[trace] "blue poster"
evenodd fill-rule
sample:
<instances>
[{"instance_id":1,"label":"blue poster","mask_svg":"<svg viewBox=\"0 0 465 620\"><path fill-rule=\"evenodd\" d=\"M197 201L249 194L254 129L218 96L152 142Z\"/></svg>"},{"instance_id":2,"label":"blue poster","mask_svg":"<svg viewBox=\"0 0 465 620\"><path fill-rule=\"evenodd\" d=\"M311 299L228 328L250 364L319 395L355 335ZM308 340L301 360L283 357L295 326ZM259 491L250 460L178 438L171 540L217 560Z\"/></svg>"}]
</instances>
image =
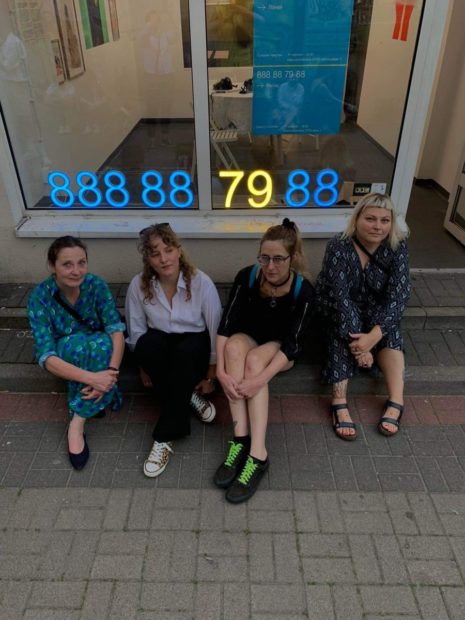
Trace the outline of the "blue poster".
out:
<instances>
[{"instance_id":1,"label":"blue poster","mask_svg":"<svg viewBox=\"0 0 465 620\"><path fill-rule=\"evenodd\" d=\"M254 58L252 134L259 135L300 134L339 134L342 113L353 6L353 0L254 0Z\"/></svg>"}]
</instances>

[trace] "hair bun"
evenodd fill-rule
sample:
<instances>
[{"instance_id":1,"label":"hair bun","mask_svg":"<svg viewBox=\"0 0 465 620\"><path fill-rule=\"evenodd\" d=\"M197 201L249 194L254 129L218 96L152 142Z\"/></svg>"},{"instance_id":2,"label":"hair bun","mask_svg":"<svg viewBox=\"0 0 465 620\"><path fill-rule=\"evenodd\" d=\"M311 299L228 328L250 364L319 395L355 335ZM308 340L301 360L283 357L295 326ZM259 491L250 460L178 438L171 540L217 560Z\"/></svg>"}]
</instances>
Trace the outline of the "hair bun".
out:
<instances>
[{"instance_id":1,"label":"hair bun","mask_svg":"<svg viewBox=\"0 0 465 620\"><path fill-rule=\"evenodd\" d=\"M287 217L283 219L282 224L284 227L295 231L296 229L295 223L290 220Z\"/></svg>"}]
</instances>

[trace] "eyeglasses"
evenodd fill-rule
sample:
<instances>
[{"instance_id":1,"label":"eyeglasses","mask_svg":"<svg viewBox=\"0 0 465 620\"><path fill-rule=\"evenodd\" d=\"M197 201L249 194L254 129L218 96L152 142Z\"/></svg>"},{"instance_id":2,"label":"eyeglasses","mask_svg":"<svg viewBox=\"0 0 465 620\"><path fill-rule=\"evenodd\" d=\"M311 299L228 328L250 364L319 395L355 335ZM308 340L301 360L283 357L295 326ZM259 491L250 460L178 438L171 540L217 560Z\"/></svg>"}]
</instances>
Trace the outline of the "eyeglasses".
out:
<instances>
[{"instance_id":1,"label":"eyeglasses","mask_svg":"<svg viewBox=\"0 0 465 620\"><path fill-rule=\"evenodd\" d=\"M290 257L290 255L286 256L281 256L279 255L275 256L271 256L264 254L260 254L257 258L259 264L263 266L266 266L271 262L278 266L283 265Z\"/></svg>"},{"instance_id":2,"label":"eyeglasses","mask_svg":"<svg viewBox=\"0 0 465 620\"><path fill-rule=\"evenodd\" d=\"M141 237L147 233L147 232L151 231L155 232L170 229L170 225L167 221L163 223L159 223L148 226L139 231L139 236Z\"/></svg>"}]
</instances>

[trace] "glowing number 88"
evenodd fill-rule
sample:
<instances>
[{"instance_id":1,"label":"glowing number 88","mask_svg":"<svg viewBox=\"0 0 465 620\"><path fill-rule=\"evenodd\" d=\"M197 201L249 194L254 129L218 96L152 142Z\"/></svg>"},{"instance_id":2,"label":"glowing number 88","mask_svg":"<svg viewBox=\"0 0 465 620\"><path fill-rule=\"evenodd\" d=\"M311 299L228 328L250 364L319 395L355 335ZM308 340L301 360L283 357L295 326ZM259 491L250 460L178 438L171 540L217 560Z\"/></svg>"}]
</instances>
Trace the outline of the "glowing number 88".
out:
<instances>
[{"instance_id":1,"label":"glowing number 88","mask_svg":"<svg viewBox=\"0 0 465 620\"><path fill-rule=\"evenodd\" d=\"M309 203L311 198L311 194L308 188L310 181L310 176L307 171L298 169L293 171L288 178L288 188L285 195L286 203L292 207L303 207ZM337 184L339 180L338 174L333 169L324 169L317 174L316 179L317 187L313 196L315 204L321 207L327 207L331 206L337 201L338 195ZM299 192L303 195L300 200L295 200L293 196L295 192ZM323 192L329 192L330 196L327 200L323 200L321 196Z\"/></svg>"}]
</instances>

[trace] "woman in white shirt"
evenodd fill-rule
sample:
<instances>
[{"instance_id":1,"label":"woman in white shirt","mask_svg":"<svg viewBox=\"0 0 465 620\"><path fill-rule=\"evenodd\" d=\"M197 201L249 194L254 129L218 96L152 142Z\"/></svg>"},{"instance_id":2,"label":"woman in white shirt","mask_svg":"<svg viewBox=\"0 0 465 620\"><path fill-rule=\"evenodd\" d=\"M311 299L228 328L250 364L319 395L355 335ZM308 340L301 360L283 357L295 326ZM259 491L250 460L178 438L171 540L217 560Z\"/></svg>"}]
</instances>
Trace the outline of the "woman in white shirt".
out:
<instances>
[{"instance_id":1,"label":"woman in white shirt","mask_svg":"<svg viewBox=\"0 0 465 620\"><path fill-rule=\"evenodd\" d=\"M215 416L215 407L202 396L213 391L216 374L215 338L221 314L221 305L215 285L207 275L194 267L188 260L175 233L168 223L153 225L141 231L139 247L143 261L143 271L132 279L126 298L126 322L129 335L126 342L134 354L141 370L141 377L145 386L154 388L160 403L160 417L152 433L154 444L144 465L144 474L149 477L155 477L163 472L173 451L172 441L190 434L190 415L192 408L203 422L211 422Z\"/></svg>"}]
</instances>

